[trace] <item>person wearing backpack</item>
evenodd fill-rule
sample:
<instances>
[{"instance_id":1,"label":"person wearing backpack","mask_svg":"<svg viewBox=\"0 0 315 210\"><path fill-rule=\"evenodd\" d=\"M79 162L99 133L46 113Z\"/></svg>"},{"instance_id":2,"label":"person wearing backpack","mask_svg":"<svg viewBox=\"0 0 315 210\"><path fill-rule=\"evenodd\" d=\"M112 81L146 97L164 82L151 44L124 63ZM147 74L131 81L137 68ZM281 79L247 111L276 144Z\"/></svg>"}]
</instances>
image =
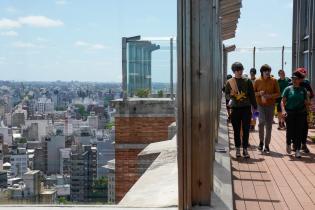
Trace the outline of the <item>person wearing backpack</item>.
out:
<instances>
[{"instance_id":1,"label":"person wearing backpack","mask_svg":"<svg viewBox=\"0 0 315 210\"><path fill-rule=\"evenodd\" d=\"M309 98L308 100L307 90L303 87L301 85L305 77L301 72L295 71L292 76L292 85L291 85L285 89L282 95L282 113L286 118L287 129L286 132L286 150L289 155L291 152L291 142L293 141L295 152L295 157L300 159L301 155L300 151L305 132L305 128L307 119L307 112L309 104Z\"/></svg>"},{"instance_id":2,"label":"person wearing backpack","mask_svg":"<svg viewBox=\"0 0 315 210\"><path fill-rule=\"evenodd\" d=\"M241 155L240 149L241 145L241 128L243 132L242 138L243 156L246 158L250 158L250 156L247 149L248 147L249 132L252 113L251 107L253 106L255 111L257 109L257 105L254 91L252 83L250 79L243 77L243 73L244 67L240 62L234 62L231 68L235 76L227 81L225 90L226 98L230 98L229 105L232 110L231 116L231 120L234 132L234 138L236 150L236 157L240 157Z\"/></svg>"},{"instance_id":3,"label":"person wearing backpack","mask_svg":"<svg viewBox=\"0 0 315 210\"><path fill-rule=\"evenodd\" d=\"M271 77L271 67L265 63L260 69L261 77L256 80L254 84L254 89L258 105L259 119L259 126L258 124L259 132L259 136L260 142L258 148L258 150L262 151L264 146L264 152L270 153L270 149L269 146L271 139L272 126L273 122L275 106L276 99L280 96L280 91L279 86L277 80ZM266 129L266 134L265 132Z\"/></svg>"}]
</instances>

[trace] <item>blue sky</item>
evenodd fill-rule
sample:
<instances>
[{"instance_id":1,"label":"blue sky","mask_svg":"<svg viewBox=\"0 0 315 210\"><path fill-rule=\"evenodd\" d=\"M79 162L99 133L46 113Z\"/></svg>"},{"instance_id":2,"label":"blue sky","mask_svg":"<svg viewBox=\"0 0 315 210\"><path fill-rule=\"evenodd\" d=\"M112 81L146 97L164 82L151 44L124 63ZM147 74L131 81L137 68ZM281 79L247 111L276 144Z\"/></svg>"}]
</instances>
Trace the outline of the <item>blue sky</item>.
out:
<instances>
[{"instance_id":1,"label":"blue sky","mask_svg":"<svg viewBox=\"0 0 315 210\"><path fill-rule=\"evenodd\" d=\"M283 46L290 47L292 46L292 20L293 0L243 0L243 7L241 10L241 17L239 21L236 38L227 41L226 45L234 44L240 48L251 48L255 46L258 48L269 47L279 47ZM274 75L278 77L277 73L281 66L281 50L269 51L265 51L257 50L256 55L256 67L259 71L260 66L266 63L271 65ZM241 61L244 65L245 69L244 73L248 73L253 64L252 59L252 52L245 49L241 49L229 55L229 68L234 61ZM286 64L284 68L288 76L291 74L291 49L286 49L285 54L285 60ZM231 73L230 68L229 71Z\"/></svg>"},{"instance_id":2,"label":"blue sky","mask_svg":"<svg viewBox=\"0 0 315 210\"><path fill-rule=\"evenodd\" d=\"M121 82L121 37L126 36L142 35L144 37L163 37L176 36L176 0L50 0L0 0L0 68L1 80L47 81L62 80L66 81L77 80L81 81L116 82ZM267 46L291 46L292 0L243 0L243 6L236 39L229 40L227 44L235 43L238 47ZM161 50L153 53L153 81L167 82L169 78L169 50ZM268 63L278 70L278 53L267 53L267 55L262 55L257 58L258 66L263 63ZM251 55L247 52L237 52L230 55L229 61L241 60L247 68L251 67ZM159 41L162 46L168 47L168 43ZM287 60L289 66L291 61Z\"/></svg>"}]
</instances>

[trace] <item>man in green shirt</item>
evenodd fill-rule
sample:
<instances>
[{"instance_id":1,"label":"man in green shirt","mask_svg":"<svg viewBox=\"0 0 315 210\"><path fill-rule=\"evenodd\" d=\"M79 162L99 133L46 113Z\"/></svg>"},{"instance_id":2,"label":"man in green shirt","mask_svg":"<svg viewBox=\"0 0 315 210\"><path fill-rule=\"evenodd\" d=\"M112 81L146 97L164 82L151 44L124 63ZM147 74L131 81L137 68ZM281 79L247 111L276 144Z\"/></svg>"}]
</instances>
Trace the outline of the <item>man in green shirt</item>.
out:
<instances>
[{"instance_id":1,"label":"man in green shirt","mask_svg":"<svg viewBox=\"0 0 315 210\"><path fill-rule=\"evenodd\" d=\"M284 70L282 70L282 69L278 71L279 79L277 80L279 85L281 95L286 87L288 87L291 81L292 80L287 77L286 76ZM277 99L276 104L277 102L277 111L279 124L278 125L278 129L285 129L285 121L283 116L282 115L281 102L282 98L281 96Z\"/></svg>"}]
</instances>

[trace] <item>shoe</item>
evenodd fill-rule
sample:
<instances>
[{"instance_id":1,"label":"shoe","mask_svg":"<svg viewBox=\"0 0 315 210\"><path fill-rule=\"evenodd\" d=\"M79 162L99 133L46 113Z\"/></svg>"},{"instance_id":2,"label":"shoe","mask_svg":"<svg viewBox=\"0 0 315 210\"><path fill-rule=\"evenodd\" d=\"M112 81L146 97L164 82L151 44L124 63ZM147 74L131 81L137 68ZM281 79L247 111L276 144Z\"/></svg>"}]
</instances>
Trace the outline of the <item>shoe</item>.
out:
<instances>
[{"instance_id":1,"label":"shoe","mask_svg":"<svg viewBox=\"0 0 315 210\"><path fill-rule=\"evenodd\" d=\"M287 154L291 154L291 147L292 146L288 145L287 144L286 149Z\"/></svg>"},{"instance_id":2,"label":"shoe","mask_svg":"<svg viewBox=\"0 0 315 210\"><path fill-rule=\"evenodd\" d=\"M263 150L263 144L261 142L258 147L258 150L261 151Z\"/></svg>"},{"instance_id":3,"label":"shoe","mask_svg":"<svg viewBox=\"0 0 315 210\"><path fill-rule=\"evenodd\" d=\"M296 150L295 155L296 158L301 158L301 155L299 150Z\"/></svg>"},{"instance_id":4,"label":"shoe","mask_svg":"<svg viewBox=\"0 0 315 210\"><path fill-rule=\"evenodd\" d=\"M241 155L240 148L236 148L236 157L241 157Z\"/></svg>"},{"instance_id":5,"label":"shoe","mask_svg":"<svg viewBox=\"0 0 315 210\"><path fill-rule=\"evenodd\" d=\"M251 125L250 127L250 131L255 131L255 126Z\"/></svg>"},{"instance_id":6,"label":"shoe","mask_svg":"<svg viewBox=\"0 0 315 210\"><path fill-rule=\"evenodd\" d=\"M270 152L270 151L269 147L265 146L264 151L265 153L269 154Z\"/></svg>"},{"instance_id":7,"label":"shoe","mask_svg":"<svg viewBox=\"0 0 315 210\"><path fill-rule=\"evenodd\" d=\"M250 158L250 154L249 156L247 149L244 148L243 150L243 154L244 158Z\"/></svg>"},{"instance_id":8,"label":"shoe","mask_svg":"<svg viewBox=\"0 0 315 210\"><path fill-rule=\"evenodd\" d=\"M279 130L283 129L282 128L280 125L276 128Z\"/></svg>"},{"instance_id":9,"label":"shoe","mask_svg":"<svg viewBox=\"0 0 315 210\"><path fill-rule=\"evenodd\" d=\"M301 149L305 152L303 153L309 153L310 152L306 144L302 144L302 145Z\"/></svg>"}]
</instances>

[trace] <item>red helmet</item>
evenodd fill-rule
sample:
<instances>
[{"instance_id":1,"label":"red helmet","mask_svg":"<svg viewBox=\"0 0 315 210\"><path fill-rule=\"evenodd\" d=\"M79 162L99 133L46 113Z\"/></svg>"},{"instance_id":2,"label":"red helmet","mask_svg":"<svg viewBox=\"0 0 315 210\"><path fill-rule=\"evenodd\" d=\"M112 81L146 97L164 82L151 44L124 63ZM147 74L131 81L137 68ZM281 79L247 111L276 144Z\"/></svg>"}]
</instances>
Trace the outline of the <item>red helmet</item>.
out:
<instances>
[{"instance_id":1,"label":"red helmet","mask_svg":"<svg viewBox=\"0 0 315 210\"><path fill-rule=\"evenodd\" d=\"M306 69L302 67L301 68L297 68L296 71L297 72L298 72L304 75L304 77L307 73Z\"/></svg>"}]
</instances>

